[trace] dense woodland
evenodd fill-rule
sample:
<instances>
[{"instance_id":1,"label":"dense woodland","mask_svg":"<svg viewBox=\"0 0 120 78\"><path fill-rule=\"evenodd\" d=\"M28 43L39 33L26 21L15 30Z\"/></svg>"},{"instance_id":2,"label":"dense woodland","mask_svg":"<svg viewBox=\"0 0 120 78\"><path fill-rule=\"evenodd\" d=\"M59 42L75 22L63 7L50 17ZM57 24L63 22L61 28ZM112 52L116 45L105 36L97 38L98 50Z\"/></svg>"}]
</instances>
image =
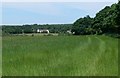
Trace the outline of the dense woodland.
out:
<instances>
[{"instance_id":1,"label":"dense woodland","mask_svg":"<svg viewBox=\"0 0 120 78\"><path fill-rule=\"evenodd\" d=\"M118 4L114 4L110 6L106 6L105 8L98 12L94 18L91 18L89 15L83 18L78 19L76 22L74 22L72 29L73 32L75 32L75 35L84 35L88 34L86 35L93 34L99 34L97 35L102 34L106 34L110 35L108 34L115 35L119 35L120 33L120 1Z\"/></svg>"},{"instance_id":2,"label":"dense woodland","mask_svg":"<svg viewBox=\"0 0 120 78\"><path fill-rule=\"evenodd\" d=\"M32 32L36 33L36 30L39 29L47 29L52 33L66 33L67 30L72 30L70 31L75 33L72 35L95 35L93 34L99 35L104 34L118 37L120 33L120 1L116 4L114 4L110 6L106 6L105 8L98 12L94 18L91 18L88 14L86 17L82 18L80 18L77 20L72 24L54 24L48 25L50 24L40 25L36 24L30 25L12 26L7 26L3 25L2 28L3 34L20 34L24 32L25 33L34 33Z\"/></svg>"},{"instance_id":3,"label":"dense woodland","mask_svg":"<svg viewBox=\"0 0 120 78\"><path fill-rule=\"evenodd\" d=\"M26 33L37 33L37 29L47 29L51 32L49 33L65 33L66 31L71 29L72 28L72 24L48 24L42 25L35 24L31 25L25 25L19 26L21 25L15 26L4 26L2 27L3 33L4 34L22 34L23 32Z\"/></svg>"}]
</instances>

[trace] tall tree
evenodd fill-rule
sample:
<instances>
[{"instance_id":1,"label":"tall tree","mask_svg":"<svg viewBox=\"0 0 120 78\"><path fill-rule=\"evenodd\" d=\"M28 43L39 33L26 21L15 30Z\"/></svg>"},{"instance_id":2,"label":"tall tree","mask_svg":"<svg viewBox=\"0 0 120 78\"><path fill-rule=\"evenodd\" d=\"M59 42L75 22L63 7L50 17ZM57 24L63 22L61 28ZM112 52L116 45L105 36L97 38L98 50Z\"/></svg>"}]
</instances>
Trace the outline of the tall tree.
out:
<instances>
[{"instance_id":1,"label":"tall tree","mask_svg":"<svg viewBox=\"0 0 120 78\"><path fill-rule=\"evenodd\" d=\"M78 19L78 20L74 22L72 29L72 32L75 32L75 35L80 35L81 34L82 35L86 34L90 34L90 31L89 27L90 29L93 21L93 17L92 19L88 14L86 17Z\"/></svg>"}]
</instances>

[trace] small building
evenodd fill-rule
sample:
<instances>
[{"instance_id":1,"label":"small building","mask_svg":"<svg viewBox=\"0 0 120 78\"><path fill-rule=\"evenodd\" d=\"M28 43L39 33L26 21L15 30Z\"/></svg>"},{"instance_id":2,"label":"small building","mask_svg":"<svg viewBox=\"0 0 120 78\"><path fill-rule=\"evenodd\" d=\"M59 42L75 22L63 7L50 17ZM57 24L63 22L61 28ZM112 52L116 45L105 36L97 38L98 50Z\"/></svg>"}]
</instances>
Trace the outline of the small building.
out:
<instances>
[{"instance_id":1,"label":"small building","mask_svg":"<svg viewBox=\"0 0 120 78\"><path fill-rule=\"evenodd\" d=\"M69 34L75 34L75 32L73 32L70 30L65 31Z\"/></svg>"},{"instance_id":2,"label":"small building","mask_svg":"<svg viewBox=\"0 0 120 78\"><path fill-rule=\"evenodd\" d=\"M50 33L48 29L44 29L40 30L42 29L37 29L37 33L48 33L49 34Z\"/></svg>"},{"instance_id":3,"label":"small building","mask_svg":"<svg viewBox=\"0 0 120 78\"><path fill-rule=\"evenodd\" d=\"M71 30L67 30L68 35L69 34L72 34Z\"/></svg>"}]
</instances>

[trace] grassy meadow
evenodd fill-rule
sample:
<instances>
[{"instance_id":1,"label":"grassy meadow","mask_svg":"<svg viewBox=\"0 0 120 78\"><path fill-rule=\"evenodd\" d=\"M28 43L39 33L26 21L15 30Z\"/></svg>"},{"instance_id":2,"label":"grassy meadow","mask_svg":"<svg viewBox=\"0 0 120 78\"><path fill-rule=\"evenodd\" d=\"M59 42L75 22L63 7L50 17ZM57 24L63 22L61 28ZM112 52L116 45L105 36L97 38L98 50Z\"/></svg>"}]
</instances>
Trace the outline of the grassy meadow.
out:
<instances>
[{"instance_id":1,"label":"grassy meadow","mask_svg":"<svg viewBox=\"0 0 120 78\"><path fill-rule=\"evenodd\" d=\"M2 37L0 35L0 78L2 75Z\"/></svg>"},{"instance_id":2,"label":"grassy meadow","mask_svg":"<svg viewBox=\"0 0 120 78\"><path fill-rule=\"evenodd\" d=\"M3 37L3 48L2 65L3 70L2 72L3 76L117 76L118 74L118 39L104 36L33 36L35 37L29 36L13 36L9 37Z\"/></svg>"}]
</instances>

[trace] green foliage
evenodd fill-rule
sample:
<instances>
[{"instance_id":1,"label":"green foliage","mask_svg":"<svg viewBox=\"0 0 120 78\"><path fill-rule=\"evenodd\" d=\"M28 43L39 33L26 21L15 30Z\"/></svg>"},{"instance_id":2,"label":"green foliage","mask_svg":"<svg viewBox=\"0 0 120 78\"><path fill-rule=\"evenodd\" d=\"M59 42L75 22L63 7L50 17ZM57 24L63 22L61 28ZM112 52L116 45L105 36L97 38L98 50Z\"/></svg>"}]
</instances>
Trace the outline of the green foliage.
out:
<instances>
[{"instance_id":1,"label":"green foliage","mask_svg":"<svg viewBox=\"0 0 120 78\"><path fill-rule=\"evenodd\" d=\"M92 30L91 27L93 20L93 18L90 18L89 14L88 16L87 16L83 18L78 19L73 25L72 30L72 32L75 32L75 36L76 35L83 34L81 35L87 34L91 34Z\"/></svg>"},{"instance_id":2,"label":"green foliage","mask_svg":"<svg viewBox=\"0 0 120 78\"><path fill-rule=\"evenodd\" d=\"M107 34L105 33L110 34L120 34L120 1L118 4L114 4L110 6L106 6L105 8L98 12L94 18L90 18L89 16L82 18L79 19L73 24L72 31L75 32L75 35L81 35L85 34L83 35L92 34Z\"/></svg>"},{"instance_id":3,"label":"green foliage","mask_svg":"<svg viewBox=\"0 0 120 78\"><path fill-rule=\"evenodd\" d=\"M101 29L102 33L117 33L117 29L118 25L117 20L119 19L117 19L119 15L118 16L119 11L117 7L119 5L117 4L113 4L111 7L107 6L98 13L97 13L95 18L94 19L93 27L96 31L100 31L97 29Z\"/></svg>"},{"instance_id":4,"label":"green foliage","mask_svg":"<svg viewBox=\"0 0 120 78\"><path fill-rule=\"evenodd\" d=\"M18 34L22 33L22 26L2 26L2 32L8 34Z\"/></svg>"},{"instance_id":5,"label":"green foliage","mask_svg":"<svg viewBox=\"0 0 120 78\"><path fill-rule=\"evenodd\" d=\"M116 3L118 4L114 4L110 6L107 6L103 9L98 12L94 18L91 18L88 14L86 17L82 18L80 18L77 20L72 24L54 24L48 25L50 24L40 25L36 24L30 25L14 26L3 26L3 28L2 29L4 34L20 34L24 32L25 33L34 33L32 32L36 33L36 30L39 29L47 29L51 32L49 33L54 33L65 34L67 30L71 30L76 35L84 35L99 34L97 35L102 34L115 34L119 36L120 34L120 2Z\"/></svg>"},{"instance_id":6,"label":"green foliage","mask_svg":"<svg viewBox=\"0 0 120 78\"><path fill-rule=\"evenodd\" d=\"M34 33L32 32L37 33L37 29L47 29L51 32L49 33L66 33L66 31L71 29L72 25L73 24L53 24L51 25L47 24L43 25L33 24L34 25L29 25L15 26L2 26L2 29L3 33L9 34L16 34L29 33ZM3 35L4 35L5 34L3 34Z\"/></svg>"}]
</instances>

